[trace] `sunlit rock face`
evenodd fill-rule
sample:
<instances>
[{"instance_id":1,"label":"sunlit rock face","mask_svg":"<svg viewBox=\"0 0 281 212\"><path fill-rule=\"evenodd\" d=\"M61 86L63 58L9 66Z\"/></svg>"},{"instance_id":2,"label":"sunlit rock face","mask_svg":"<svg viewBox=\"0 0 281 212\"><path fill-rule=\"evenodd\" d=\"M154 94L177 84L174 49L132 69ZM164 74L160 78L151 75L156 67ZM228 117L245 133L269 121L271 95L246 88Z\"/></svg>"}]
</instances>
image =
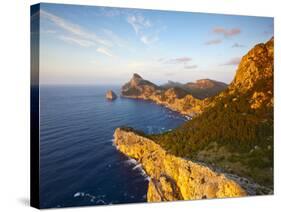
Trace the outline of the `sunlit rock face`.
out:
<instances>
[{"instance_id":1,"label":"sunlit rock face","mask_svg":"<svg viewBox=\"0 0 281 212\"><path fill-rule=\"evenodd\" d=\"M141 98L146 99L155 92L161 88L154 84L149 81L145 80L139 75L135 73L129 82L122 86L121 95L124 97L137 98Z\"/></svg>"},{"instance_id":2,"label":"sunlit rock face","mask_svg":"<svg viewBox=\"0 0 281 212\"><path fill-rule=\"evenodd\" d=\"M231 84L229 88L230 92L244 93L248 93L250 97L249 96L249 101L252 109L261 109L267 107L273 107L273 94L274 56L274 38L271 38L268 42L259 44L250 50L242 59L240 63L234 80Z\"/></svg>"},{"instance_id":3,"label":"sunlit rock face","mask_svg":"<svg viewBox=\"0 0 281 212\"><path fill-rule=\"evenodd\" d=\"M110 91L107 91L106 95L106 99L110 100L114 100L118 97L117 96L112 90L108 90Z\"/></svg>"},{"instance_id":4,"label":"sunlit rock face","mask_svg":"<svg viewBox=\"0 0 281 212\"><path fill-rule=\"evenodd\" d=\"M150 176L150 180L147 195L147 201L151 202L160 201L185 200L212 198L237 197L247 195L247 193L239 184L228 178L223 174L214 172L206 166L195 163L191 161L176 157L168 153L153 141L130 129L126 128L117 128L114 134L114 143L117 149L128 156L134 158L140 162L146 172Z\"/></svg>"},{"instance_id":5,"label":"sunlit rock face","mask_svg":"<svg viewBox=\"0 0 281 212\"><path fill-rule=\"evenodd\" d=\"M137 98L147 100L151 100L158 104L163 105L184 115L193 116L200 114L208 107L212 107L224 96L248 92L252 92L251 89L256 91L252 93L252 97L251 101L253 110L262 107L263 103L270 107L273 105L273 68L274 64L273 60L274 56L274 37L266 43L259 44L254 47L242 58L237 70L235 77L231 84L228 86L224 83L208 79L204 79L198 80L194 83L188 83L184 84L176 83L171 81L162 86L158 86L149 81L144 79L139 74L134 74L131 80L122 87L121 94L123 97L132 98ZM258 90L262 90L262 92L258 92Z\"/></svg>"},{"instance_id":6,"label":"sunlit rock face","mask_svg":"<svg viewBox=\"0 0 281 212\"><path fill-rule=\"evenodd\" d=\"M204 105L204 101L193 97L188 91L184 89L179 87L175 87L165 88L154 84L147 80L144 80L139 74L134 74L131 80L122 87L121 92L121 97L131 98L135 98L139 99L150 100L158 104L164 105L169 108L182 114L192 116L201 112L202 110L202 106Z\"/></svg>"},{"instance_id":7,"label":"sunlit rock face","mask_svg":"<svg viewBox=\"0 0 281 212\"><path fill-rule=\"evenodd\" d=\"M229 88L235 88L240 89L245 91L250 89L262 80L262 81L269 80L267 84L270 84L273 76L273 72L274 60L273 62L274 54L274 37L267 42L258 44L247 53L242 59L238 67L235 78Z\"/></svg>"}]
</instances>

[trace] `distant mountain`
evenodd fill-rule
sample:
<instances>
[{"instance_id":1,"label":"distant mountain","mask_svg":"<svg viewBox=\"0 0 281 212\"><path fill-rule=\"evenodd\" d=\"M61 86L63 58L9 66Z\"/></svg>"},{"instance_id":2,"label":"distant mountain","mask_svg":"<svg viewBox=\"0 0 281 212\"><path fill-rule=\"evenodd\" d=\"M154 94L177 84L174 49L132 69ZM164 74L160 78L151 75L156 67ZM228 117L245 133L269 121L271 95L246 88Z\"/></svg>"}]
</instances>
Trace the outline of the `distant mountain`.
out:
<instances>
[{"instance_id":1,"label":"distant mountain","mask_svg":"<svg viewBox=\"0 0 281 212\"><path fill-rule=\"evenodd\" d=\"M225 83L209 79L200 79L202 80L197 80L195 83L191 82L185 84L184 87L186 87L187 91L197 98L202 99L216 95L220 92L226 89L228 85Z\"/></svg>"},{"instance_id":2,"label":"distant mountain","mask_svg":"<svg viewBox=\"0 0 281 212\"><path fill-rule=\"evenodd\" d=\"M178 87L165 88L154 84L147 80L144 80L139 74L134 74L130 81L123 86L121 90L121 96L128 98L135 98L147 100L150 100L158 104L164 105L175 111L177 111L185 115L193 116L193 115L201 112L201 108L199 105L201 104L201 100L195 98L186 91L185 89ZM197 105L199 107L194 107Z\"/></svg>"},{"instance_id":3,"label":"distant mountain","mask_svg":"<svg viewBox=\"0 0 281 212\"><path fill-rule=\"evenodd\" d=\"M242 59L239 65L234 79L226 89L225 84L211 80L200 80L194 83L188 83L183 85L173 82L161 87L141 78L139 75L134 76L132 80L123 87L122 94L131 98L138 98L147 99L166 106L185 115L193 116L192 120L188 121L183 125L171 131L155 135L143 135L157 143L168 152L179 157L189 158L195 161L200 161L213 167L214 169L230 173L232 178L235 176L246 177L247 179L235 177L239 184L248 188L249 194L267 194L273 192L273 103L274 40L272 37L268 42L259 44L253 47ZM190 94L186 87L191 90L197 90L201 91L216 88L224 89L216 95L201 100ZM138 93L134 93L132 89L136 89ZM256 182L263 186L255 186ZM129 95L133 92L135 95Z\"/></svg>"},{"instance_id":4,"label":"distant mountain","mask_svg":"<svg viewBox=\"0 0 281 212\"><path fill-rule=\"evenodd\" d=\"M152 94L156 91L160 89L162 89L161 88L147 80L145 80L139 75L135 73L129 82L127 83L123 86L122 87L121 93L123 97L127 97L136 98L140 96L148 96Z\"/></svg>"},{"instance_id":5,"label":"distant mountain","mask_svg":"<svg viewBox=\"0 0 281 212\"><path fill-rule=\"evenodd\" d=\"M168 82L160 86L165 89L167 89L177 87L184 89L186 88L184 84L179 82L175 82L170 80Z\"/></svg>"},{"instance_id":6,"label":"distant mountain","mask_svg":"<svg viewBox=\"0 0 281 212\"><path fill-rule=\"evenodd\" d=\"M155 101L155 103L164 105L168 107L173 110L177 111L185 115L193 116L201 112L207 100L202 101L208 97L211 97L226 89L227 85L224 83L208 79L197 80L195 83L189 83L183 84L176 82L170 81L166 84L159 86L147 80L143 79L140 75L135 73L129 82L122 86L121 92L121 96L129 98L136 98Z\"/></svg>"}]
</instances>

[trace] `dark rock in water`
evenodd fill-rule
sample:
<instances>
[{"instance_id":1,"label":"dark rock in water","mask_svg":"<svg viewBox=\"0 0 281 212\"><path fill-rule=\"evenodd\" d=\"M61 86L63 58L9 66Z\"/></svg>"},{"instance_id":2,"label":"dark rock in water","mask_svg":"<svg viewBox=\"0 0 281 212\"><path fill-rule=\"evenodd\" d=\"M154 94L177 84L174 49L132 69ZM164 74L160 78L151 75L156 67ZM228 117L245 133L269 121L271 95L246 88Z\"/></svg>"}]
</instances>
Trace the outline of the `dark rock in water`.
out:
<instances>
[{"instance_id":1,"label":"dark rock in water","mask_svg":"<svg viewBox=\"0 0 281 212\"><path fill-rule=\"evenodd\" d=\"M117 96L112 90L108 90L110 91L107 91L106 96L107 99L110 100L114 100L118 97Z\"/></svg>"}]
</instances>

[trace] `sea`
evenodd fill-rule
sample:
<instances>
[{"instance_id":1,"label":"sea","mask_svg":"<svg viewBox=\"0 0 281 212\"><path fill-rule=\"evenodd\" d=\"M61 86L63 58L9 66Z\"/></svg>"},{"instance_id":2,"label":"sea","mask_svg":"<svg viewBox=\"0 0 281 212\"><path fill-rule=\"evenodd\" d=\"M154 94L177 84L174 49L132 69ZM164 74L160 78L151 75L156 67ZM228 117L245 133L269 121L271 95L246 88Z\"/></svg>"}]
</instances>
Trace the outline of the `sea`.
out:
<instances>
[{"instance_id":1,"label":"sea","mask_svg":"<svg viewBox=\"0 0 281 212\"><path fill-rule=\"evenodd\" d=\"M49 86L45 85L40 87L40 207L45 208L50 208L80 206L132 203L146 202L146 195L149 178L137 161L129 158L117 150L113 143L114 130L121 126L129 126L147 133L158 133L168 131L179 126L186 121L185 117L162 106L153 103L149 101L123 98L118 97L115 101L110 101L105 98L106 91L111 89L120 95L120 86Z\"/></svg>"}]
</instances>

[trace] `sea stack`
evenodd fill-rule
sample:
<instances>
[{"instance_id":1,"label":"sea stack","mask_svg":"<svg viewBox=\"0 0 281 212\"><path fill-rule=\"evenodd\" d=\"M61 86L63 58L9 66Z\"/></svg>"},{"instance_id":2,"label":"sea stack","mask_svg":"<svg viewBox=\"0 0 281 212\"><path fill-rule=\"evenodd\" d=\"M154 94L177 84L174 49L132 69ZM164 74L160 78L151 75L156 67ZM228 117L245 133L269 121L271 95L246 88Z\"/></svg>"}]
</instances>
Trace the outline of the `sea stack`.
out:
<instances>
[{"instance_id":1,"label":"sea stack","mask_svg":"<svg viewBox=\"0 0 281 212\"><path fill-rule=\"evenodd\" d=\"M110 100L114 100L118 97L117 96L112 90L108 90L110 91L107 91L106 95L106 99Z\"/></svg>"}]
</instances>

